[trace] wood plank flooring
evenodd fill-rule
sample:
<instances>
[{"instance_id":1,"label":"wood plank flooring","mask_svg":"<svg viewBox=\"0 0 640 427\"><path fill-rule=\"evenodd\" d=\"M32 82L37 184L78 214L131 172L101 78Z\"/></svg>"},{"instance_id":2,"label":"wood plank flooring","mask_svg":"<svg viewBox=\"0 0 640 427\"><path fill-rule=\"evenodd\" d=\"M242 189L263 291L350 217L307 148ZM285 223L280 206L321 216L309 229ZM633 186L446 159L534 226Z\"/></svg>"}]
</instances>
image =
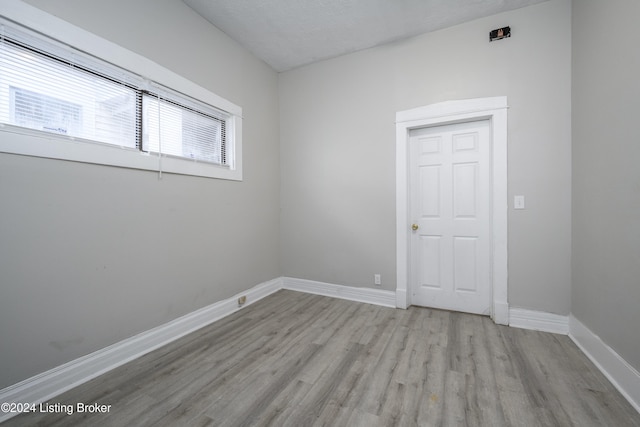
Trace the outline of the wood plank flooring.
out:
<instances>
[{"instance_id":1,"label":"wood plank flooring","mask_svg":"<svg viewBox=\"0 0 640 427\"><path fill-rule=\"evenodd\" d=\"M75 406L79 402L111 405L109 413L25 414L7 421L1 426L295 426L617 426L640 426L640 416L566 336L496 326L488 317L415 307L399 310L289 291L279 291L239 312L67 392L48 402Z\"/></svg>"}]
</instances>

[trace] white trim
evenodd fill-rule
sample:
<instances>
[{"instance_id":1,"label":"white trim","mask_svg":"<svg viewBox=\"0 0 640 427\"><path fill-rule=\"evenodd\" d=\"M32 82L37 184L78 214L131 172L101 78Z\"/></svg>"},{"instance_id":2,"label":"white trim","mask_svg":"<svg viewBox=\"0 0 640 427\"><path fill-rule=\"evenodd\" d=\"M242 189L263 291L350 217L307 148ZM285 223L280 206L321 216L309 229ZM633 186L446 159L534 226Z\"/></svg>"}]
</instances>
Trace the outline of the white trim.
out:
<instances>
[{"instance_id":1,"label":"white trim","mask_svg":"<svg viewBox=\"0 0 640 427\"><path fill-rule=\"evenodd\" d=\"M570 332L569 336L573 341L629 402L640 414L640 373L620 356L618 353L605 343L574 316L570 314L569 319Z\"/></svg>"},{"instance_id":2,"label":"white trim","mask_svg":"<svg viewBox=\"0 0 640 427\"><path fill-rule=\"evenodd\" d=\"M278 278L258 285L246 291L193 312L162 325L67 363L8 387L0 391L0 402L18 402L41 403L113 369L197 330L233 313L283 288L282 279ZM0 422L10 418L17 413L0 413ZM238 306L237 299L241 296L247 296L246 302L242 307Z\"/></svg>"},{"instance_id":3,"label":"white trim","mask_svg":"<svg viewBox=\"0 0 640 427\"><path fill-rule=\"evenodd\" d=\"M506 96L481 98L447 101L398 112L396 115L396 123L400 123L417 121L421 121L427 118L435 120L432 122L438 125L443 122L451 122L450 116L473 114L486 111L507 108Z\"/></svg>"},{"instance_id":4,"label":"white trim","mask_svg":"<svg viewBox=\"0 0 640 427\"><path fill-rule=\"evenodd\" d=\"M146 153L133 149L106 145L71 137L0 124L0 152L52 159L66 160L94 164L145 170L156 172L160 170L158 155ZM162 172L239 181L243 179L239 168L234 169L227 167L184 159L162 156ZM241 157L236 157L236 165L241 164ZM236 138L241 137L241 126L240 133L236 134ZM242 149L236 146L236 154Z\"/></svg>"},{"instance_id":5,"label":"white trim","mask_svg":"<svg viewBox=\"0 0 640 427\"><path fill-rule=\"evenodd\" d=\"M396 292L396 307L402 309L406 309L408 308L407 301L408 301L406 289L397 289Z\"/></svg>"},{"instance_id":6,"label":"white trim","mask_svg":"<svg viewBox=\"0 0 640 427\"><path fill-rule=\"evenodd\" d=\"M395 308L396 306L396 293L392 291L360 287L352 287L315 281L285 277L283 279L283 288L286 289L314 294L360 302Z\"/></svg>"},{"instance_id":7,"label":"white trim","mask_svg":"<svg viewBox=\"0 0 640 427\"><path fill-rule=\"evenodd\" d=\"M90 54L142 77L142 78L159 84L230 113L231 117L227 119L228 131L227 147L228 153L233 158L230 167L226 167L185 159L162 156L162 171L179 174L240 181L243 179L242 164L242 108L181 76L140 55L47 13L20 0L1 0L0 5L0 15L8 19L58 41ZM159 160L157 155L149 155L132 150L95 143L82 143L82 140L61 135L29 131L21 128L17 131L10 126L0 126L0 152L113 166L155 171L159 171Z\"/></svg>"},{"instance_id":8,"label":"white trim","mask_svg":"<svg viewBox=\"0 0 640 427\"><path fill-rule=\"evenodd\" d=\"M501 322L495 321L499 324L507 325L509 321L509 304L505 301L494 301L494 310L493 315L494 319L500 319L504 320Z\"/></svg>"},{"instance_id":9,"label":"white trim","mask_svg":"<svg viewBox=\"0 0 640 427\"><path fill-rule=\"evenodd\" d=\"M567 335L569 332L569 317L550 313L519 308L509 308L509 326L514 327L552 333Z\"/></svg>"},{"instance_id":10,"label":"white trim","mask_svg":"<svg viewBox=\"0 0 640 427\"><path fill-rule=\"evenodd\" d=\"M492 212L492 307L491 314L495 323L509 325L507 261L507 220L508 206L507 183L507 97L497 97L452 101L445 102L396 113L396 210L397 296L405 299L397 301L396 307L405 308L411 305L411 291L409 287L409 200L408 167L409 157L408 144L410 131L417 128L486 119L490 120L492 131L492 169L491 176L493 201Z\"/></svg>"}]
</instances>

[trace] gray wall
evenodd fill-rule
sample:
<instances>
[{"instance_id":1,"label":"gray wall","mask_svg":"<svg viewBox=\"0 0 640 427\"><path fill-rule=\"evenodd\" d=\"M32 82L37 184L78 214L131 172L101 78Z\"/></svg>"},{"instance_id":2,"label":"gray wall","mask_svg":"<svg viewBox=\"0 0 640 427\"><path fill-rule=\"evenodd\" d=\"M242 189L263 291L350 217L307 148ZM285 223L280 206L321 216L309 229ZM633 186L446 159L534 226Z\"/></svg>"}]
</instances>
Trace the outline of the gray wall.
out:
<instances>
[{"instance_id":1,"label":"gray wall","mask_svg":"<svg viewBox=\"0 0 640 427\"><path fill-rule=\"evenodd\" d=\"M636 128L640 115L640 27L637 20L640 15L640 3L635 0L612 0L605 2L594 0L573 1L573 255L572 314L639 371L640 369L640 143Z\"/></svg>"},{"instance_id":2,"label":"gray wall","mask_svg":"<svg viewBox=\"0 0 640 427\"><path fill-rule=\"evenodd\" d=\"M1 388L158 325L280 275L372 288L373 273L382 273L383 289L395 290L395 112L446 100L503 95L509 99L509 195L525 194L527 210L509 212L509 305L575 316L639 370L640 339L634 325L640 324L640 228L636 222L640 208L640 148L632 128L640 109L640 52L637 48L640 33L635 21L640 9L637 0L573 1L573 23L570 0L552 1L294 70L279 76L178 1L27 0L34 5L149 58L244 108L244 182L233 182L165 174L161 182L150 172L0 154L0 364L12 368L0 371ZM491 44L486 41L489 29L511 25L513 38ZM127 7L134 16L118 14L118 7Z\"/></svg>"},{"instance_id":3,"label":"gray wall","mask_svg":"<svg viewBox=\"0 0 640 427\"><path fill-rule=\"evenodd\" d=\"M570 311L571 197L571 6L570 0L555 0L395 43L322 62L280 74L282 248L283 274L288 276L361 287L373 287L373 273L382 273L383 289L394 290L396 286L395 220L395 112L447 100L507 95L509 105L509 194L511 207L514 194L525 194L527 210L509 211L509 305L566 315ZM488 31L506 25L511 25L513 37L489 44Z\"/></svg>"},{"instance_id":4,"label":"gray wall","mask_svg":"<svg viewBox=\"0 0 640 427\"><path fill-rule=\"evenodd\" d=\"M30 0L32 4L147 57L244 108L244 182L237 182L164 174L162 181L152 172L0 154L0 366L0 388L9 385L230 296L255 285L280 276L279 243L279 178L277 74L179 1L170 0L118 1L90 0ZM121 8L133 12L133 16L121 14Z\"/></svg>"}]
</instances>

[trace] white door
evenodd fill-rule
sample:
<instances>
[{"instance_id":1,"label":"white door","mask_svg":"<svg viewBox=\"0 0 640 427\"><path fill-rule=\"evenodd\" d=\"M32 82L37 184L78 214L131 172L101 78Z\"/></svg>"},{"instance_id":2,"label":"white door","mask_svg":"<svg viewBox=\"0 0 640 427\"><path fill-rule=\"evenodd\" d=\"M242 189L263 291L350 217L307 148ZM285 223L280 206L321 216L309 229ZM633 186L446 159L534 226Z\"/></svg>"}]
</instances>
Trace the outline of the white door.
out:
<instances>
[{"instance_id":1,"label":"white door","mask_svg":"<svg viewBox=\"0 0 640 427\"><path fill-rule=\"evenodd\" d=\"M410 136L410 191L411 251L410 264L412 303L416 305L489 315L491 304L490 269L490 234L491 230L490 217L491 196L490 183L490 128L488 120L411 130Z\"/></svg>"}]
</instances>

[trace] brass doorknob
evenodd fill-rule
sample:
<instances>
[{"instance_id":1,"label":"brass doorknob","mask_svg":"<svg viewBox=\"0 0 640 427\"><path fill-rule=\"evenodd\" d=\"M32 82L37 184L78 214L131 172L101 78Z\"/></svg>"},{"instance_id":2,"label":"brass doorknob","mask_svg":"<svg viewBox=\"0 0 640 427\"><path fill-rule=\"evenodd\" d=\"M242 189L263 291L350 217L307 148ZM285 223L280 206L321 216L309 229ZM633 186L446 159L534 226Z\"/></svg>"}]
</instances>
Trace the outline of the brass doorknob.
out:
<instances>
[{"instance_id":1,"label":"brass doorknob","mask_svg":"<svg viewBox=\"0 0 640 427\"><path fill-rule=\"evenodd\" d=\"M412 226L411 227L413 231L415 231L419 229L419 226L416 224L412 224Z\"/></svg>"}]
</instances>

